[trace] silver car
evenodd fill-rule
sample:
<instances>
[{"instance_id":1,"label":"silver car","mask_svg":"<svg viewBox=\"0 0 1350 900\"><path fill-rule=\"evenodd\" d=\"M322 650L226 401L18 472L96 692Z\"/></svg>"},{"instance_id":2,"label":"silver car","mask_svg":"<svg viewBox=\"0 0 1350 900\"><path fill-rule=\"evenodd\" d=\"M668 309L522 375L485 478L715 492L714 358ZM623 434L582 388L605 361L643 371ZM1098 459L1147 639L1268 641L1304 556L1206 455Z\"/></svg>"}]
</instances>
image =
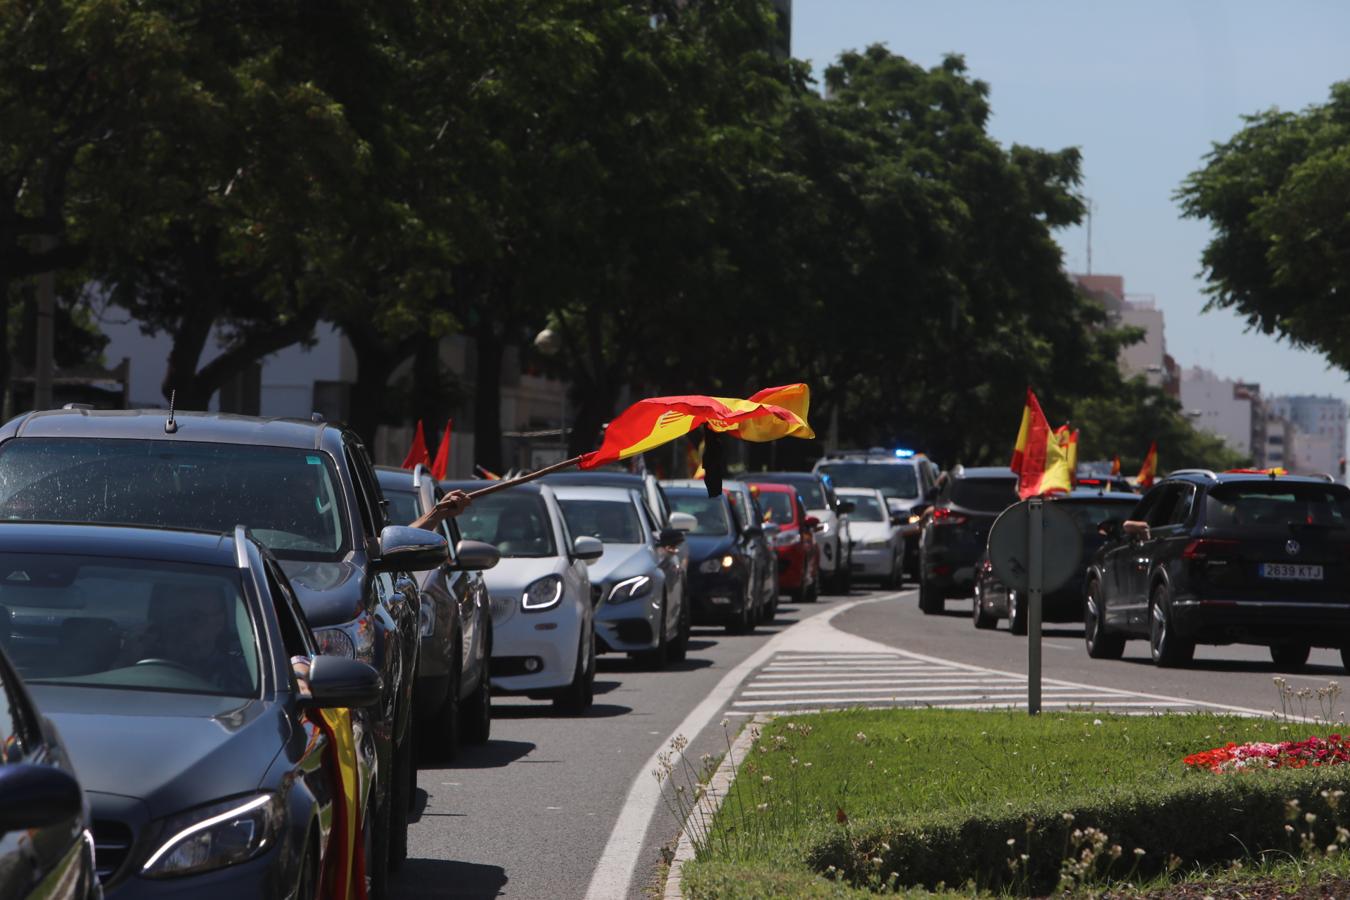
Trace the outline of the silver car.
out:
<instances>
[{"instance_id":1,"label":"silver car","mask_svg":"<svg viewBox=\"0 0 1350 900\"><path fill-rule=\"evenodd\" d=\"M495 544L501 555L499 564L484 574L491 598L493 633L491 680L493 690L541 699L551 698L559 709L579 714L592 704L596 649L588 564L601 557L605 549L599 540L589 536L570 538L551 487L528 483L477 499L456 520L464 538ZM472 490L484 487L486 482L444 482L442 487Z\"/></svg>"},{"instance_id":2,"label":"silver car","mask_svg":"<svg viewBox=\"0 0 1350 900\"><path fill-rule=\"evenodd\" d=\"M690 631L685 569L677 552L686 534L677 527L662 529L652 518L641 493L629 487L557 485L553 488L570 534L596 538L605 544L605 556L590 569L592 601L595 606L595 628L601 651L621 652L645 659L654 668L664 668L669 661L685 659ZM692 518L676 513L674 525L694 526Z\"/></svg>"},{"instance_id":3,"label":"silver car","mask_svg":"<svg viewBox=\"0 0 1350 900\"><path fill-rule=\"evenodd\" d=\"M836 492L839 499L853 502L853 508L849 515L852 544L852 570L855 578L880 580L884 587L898 587L903 579L905 546L904 527L905 515L891 510L882 491L874 488L837 488Z\"/></svg>"}]
</instances>

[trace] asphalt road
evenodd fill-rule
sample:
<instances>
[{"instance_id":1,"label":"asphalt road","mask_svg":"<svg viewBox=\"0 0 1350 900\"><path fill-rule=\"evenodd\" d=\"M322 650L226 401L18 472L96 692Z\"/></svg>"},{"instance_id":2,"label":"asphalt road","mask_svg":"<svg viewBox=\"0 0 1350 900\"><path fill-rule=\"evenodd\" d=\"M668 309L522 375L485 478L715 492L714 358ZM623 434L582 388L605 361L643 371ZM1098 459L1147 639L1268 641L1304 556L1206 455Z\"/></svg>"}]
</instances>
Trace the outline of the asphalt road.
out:
<instances>
[{"instance_id":1,"label":"asphalt road","mask_svg":"<svg viewBox=\"0 0 1350 900\"><path fill-rule=\"evenodd\" d=\"M673 846L679 828L675 816L655 800L652 759L681 728L692 725L686 757L725 751L730 736L754 713L854 705L1024 705L1027 641L1006 631L977 631L970 621L970 600L948 601L946 615L920 614L913 589L890 595L855 590L849 598L823 598L819 605L783 606L778 622L748 636L728 636L720 629L695 628L688 660L655 673L621 657L600 657L594 708L583 718L560 717L547 703L507 697L494 702L493 738L487 745L465 749L453 767L421 770L408 860L393 879L394 897L620 898L659 895L663 847ZM1089 660L1084 650L1081 625L1046 625L1043 655L1047 699L1068 706L1130 709L1242 709L1256 714L1282 711L1267 650L1254 647L1201 647L1189 669L1161 670L1150 663L1144 641L1131 642L1122 661ZM1292 688L1324 689L1332 681L1349 683L1336 652L1315 649L1305 672L1284 675ZM1319 712L1315 697L1286 709L1296 716ZM1343 697L1332 716L1347 712Z\"/></svg>"}]
</instances>

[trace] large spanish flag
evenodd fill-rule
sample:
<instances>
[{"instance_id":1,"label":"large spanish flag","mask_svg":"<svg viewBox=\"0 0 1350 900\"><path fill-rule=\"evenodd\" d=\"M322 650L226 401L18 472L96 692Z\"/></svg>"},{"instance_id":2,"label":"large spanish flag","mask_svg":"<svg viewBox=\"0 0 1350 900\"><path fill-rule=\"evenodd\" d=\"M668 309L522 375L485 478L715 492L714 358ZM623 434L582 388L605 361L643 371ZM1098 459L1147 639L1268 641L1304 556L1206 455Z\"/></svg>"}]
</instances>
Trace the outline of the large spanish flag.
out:
<instances>
[{"instance_id":1,"label":"large spanish flag","mask_svg":"<svg viewBox=\"0 0 1350 900\"><path fill-rule=\"evenodd\" d=\"M1072 482L1069 461L1071 445L1076 449L1076 443L1066 439L1063 444L1052 430L1034 394L1028 387L1022 419L1014 449L1011 469L1019 475L1018 495L1023 499L1053 493L1066 493L1071 490Z\"/></svg>"},{"instance_id":2,"label":"large spanish flag","mask_svg":"<svg viewBox=\"0 0 1350 900\"><path fill-rule=\"evenodd\" d=\"M1155 440L1151 445L1138 474L1136 481L1138 486L1143 489L1152 487L1155 480L1157 468L1157 445Z\"/></svg>"},{"instance_id":3,"label":"large spanish flag","mask_svg":"<svg viewBox=\"0 0 1350 900\"><path fill-rule=\"evenodd\" d=\"M714 432L727 433L744 441L765 442L784 437L811 438L815 436L806 418L809 407L809 388L802 383L761 390L748 399L726 398L695 395L648 398L632 405L610 423L600 448L582 456L578 467L587 469L629 458L677 439L704 425Z\"/></svg>"}]
</instances>

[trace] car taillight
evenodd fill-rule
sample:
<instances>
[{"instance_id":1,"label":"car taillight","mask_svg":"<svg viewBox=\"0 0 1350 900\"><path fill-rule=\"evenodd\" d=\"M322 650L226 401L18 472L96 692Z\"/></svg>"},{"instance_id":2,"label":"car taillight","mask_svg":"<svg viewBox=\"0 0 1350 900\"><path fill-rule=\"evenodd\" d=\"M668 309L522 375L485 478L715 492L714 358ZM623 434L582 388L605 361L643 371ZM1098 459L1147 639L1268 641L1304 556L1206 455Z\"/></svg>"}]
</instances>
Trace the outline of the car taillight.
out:
<instances>
[{"instance_id":1,"label":"car taillight","mask_svg":"<svg viewBox=\"0 0 1350 900\"><path fill-rule=\"evenodd\" d=\"M1188 543L1183 552L1183 558L1189 560L1204 560L1214 557L1221 557L1230 555L1232 550L1240 543L1235 540L1195 539Z\"/></svg>"},{"instance_id":2,"label":"car taillight","mask_svg":"<svg viewBox=\"0 0 1350 900\"><path fill-rule=\"evenodd\" d=\"M968 522L968 517L957 513L953 513L950 509L944 508L936 508L932 514L934 525L959 525Z\"/></svg>"}]
</instances>

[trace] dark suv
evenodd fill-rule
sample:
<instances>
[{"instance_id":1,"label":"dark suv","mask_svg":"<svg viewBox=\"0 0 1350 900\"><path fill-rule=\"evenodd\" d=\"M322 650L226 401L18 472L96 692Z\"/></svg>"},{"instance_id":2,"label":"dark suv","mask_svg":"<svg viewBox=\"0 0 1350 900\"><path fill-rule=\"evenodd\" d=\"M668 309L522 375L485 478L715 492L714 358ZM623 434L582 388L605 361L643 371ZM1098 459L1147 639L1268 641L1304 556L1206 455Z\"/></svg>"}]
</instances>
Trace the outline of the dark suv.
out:
<instances>
[{"instance_id":1,"label":"dark suv","mask_svg":"<svg viewBox=\"0 0 1350 900\"><path fill-rule=\"evenodd\" d=\"M970 468L956 466L941 479L933 505L925 515L919 543L919 566L920 578L919 609L927 614L941 613L948 597L971 597L974 591L976 568L985 550L989 531L998 514L1017 501L1017 476L1007 468Z\"/></svg>"},{"instance_id":2,"label":"dark suv","mask_svg":"<svg viewBox=\"0 0 1350 900\"><path fill-rule=\"evenodd\" d=\"M380 893L384 859L396 866L406 853L407 825L416 773L412 753L412 696L419 649L419 591L412 571L435 567L446 559L445 539L430 532L389 525L370 458L355 432L319 421L271 419L204 413L179 413L175 418L163 411L55 410L24 415L0 426L0 518L38 521L103 523L221 532L243 523L275 555L291 582L322 653L359 659L379 670L384 685L379 706L361 710L362 724L375 734L377 754L377 824L375 858L367 866Z\"/></svg>"},{"instance_id":3,"label":"dark suv","mask_svg":"<svg viewBox=\"0 0 1350 900\"><path fill-rule=\"evenodd\" d=\"M1162 667L1188 664L1197 643L1218 644L1243 643L1269 646L1273 661L1281 668L1298 669L1307 661L1311 646L1337 647L1350 670L1350 488L1321 479L1187 470L1173 473L1145 494L1131 515L1131 528L1114 521L1102 524L1109 538L1092 559L1085 590L1085 641L1090 657L1120 658L1127 638L1148 638L1153 662Z\"/></svg>"}]
</instances>

